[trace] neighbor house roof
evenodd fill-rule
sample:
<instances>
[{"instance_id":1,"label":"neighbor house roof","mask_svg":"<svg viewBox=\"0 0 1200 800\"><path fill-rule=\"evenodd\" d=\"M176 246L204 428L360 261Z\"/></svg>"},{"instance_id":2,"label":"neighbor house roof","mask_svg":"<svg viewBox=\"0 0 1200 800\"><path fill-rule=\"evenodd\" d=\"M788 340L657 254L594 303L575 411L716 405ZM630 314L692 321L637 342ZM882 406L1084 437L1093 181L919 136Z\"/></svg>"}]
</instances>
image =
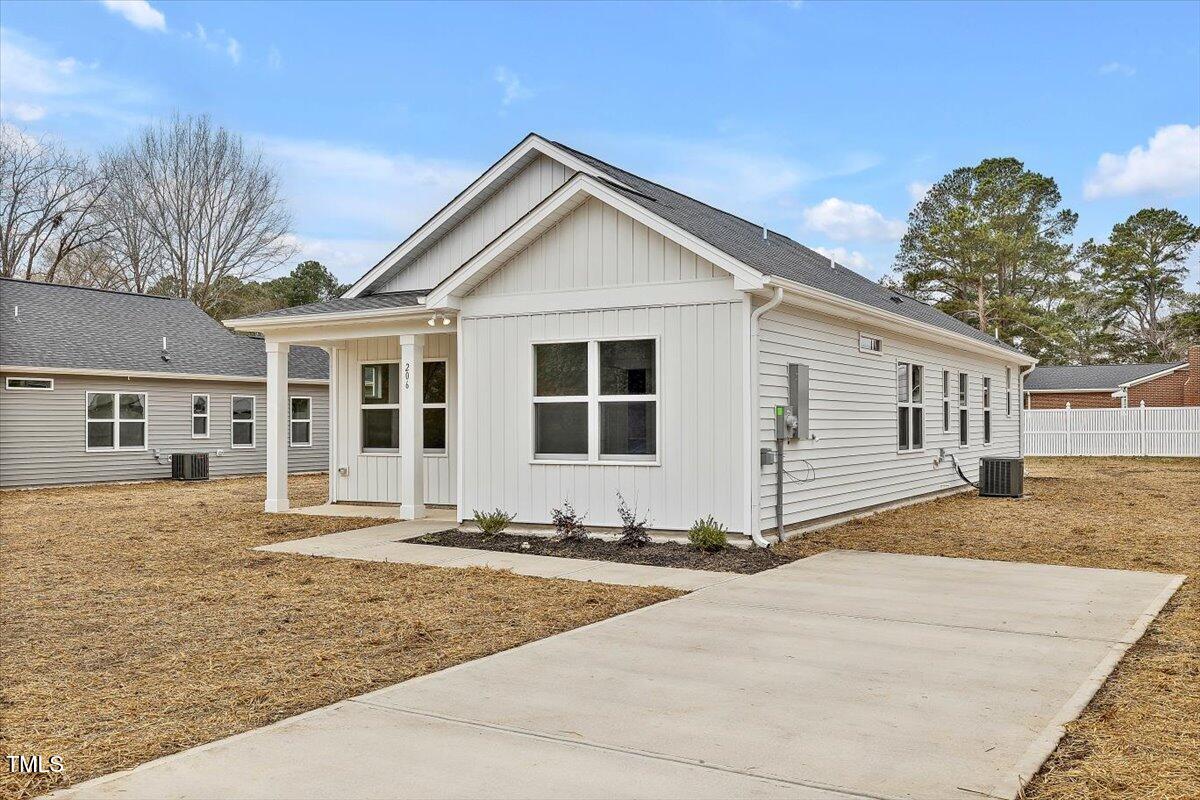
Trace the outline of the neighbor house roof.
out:
<instances>
[{"instance_id":1,"label":"neighbor house roof","mask_svg":"<svg viewBox=\"0 0 1200 800\"><path fill-rule=\"evenodd\" d=\"M263 339L234 334L189 301L123 292L0 278L0 363L6 367L55 368L68 370L213 376L236 378L263 378L267 369ZM289 378L316 380L328 379L328 360L321 348L291 347L289 355ZM162 337L166 337L168 361L163 360Z\"/></svg>"},{"instance_id":2,"label":"neighbor house roof","mask_svg":"<svg viewBox=\"0 0 1200 800\"><path fill-rule=\"evenodd\" d=\"M1037 367L1026 375L1023 387L1029 391L1114 391L1124 384L1142 379L1152 375L1186 365L1187 361L1170 363L1058 366Z\"/></svg>"}]
</instances>

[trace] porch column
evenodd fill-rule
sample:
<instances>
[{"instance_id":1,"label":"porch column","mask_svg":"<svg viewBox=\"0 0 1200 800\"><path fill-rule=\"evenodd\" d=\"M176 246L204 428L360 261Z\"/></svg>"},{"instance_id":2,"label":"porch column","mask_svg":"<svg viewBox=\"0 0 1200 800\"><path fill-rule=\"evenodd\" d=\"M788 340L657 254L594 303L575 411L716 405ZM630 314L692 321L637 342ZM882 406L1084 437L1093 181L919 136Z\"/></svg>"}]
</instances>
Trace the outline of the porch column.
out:
<instances>
[{"instance_id":1,"label":"porch column","mask_svg":"<svg viewBox=\"0 0 1200 800\"><path fill-rule=\"evenodd\" d=\"M288 490L289 399L288 394L288 344L266 340L265 345L267 360L266 387L267 441L267 489L265 505L265 512L285 512L289 509Z\"/></svg>"},{"instance_id":2,"label":"porch column","mask_svg":"<svg viewBox=\"0 0 1200 800\"><path fill-rule=\"evenodd\" d=\"M415 519L425 517L424 497L423 452L423 335L400 335L399 339L401 356L400 440L401 504L400 513L402 518Z\"/></svg>"}]
</instances>

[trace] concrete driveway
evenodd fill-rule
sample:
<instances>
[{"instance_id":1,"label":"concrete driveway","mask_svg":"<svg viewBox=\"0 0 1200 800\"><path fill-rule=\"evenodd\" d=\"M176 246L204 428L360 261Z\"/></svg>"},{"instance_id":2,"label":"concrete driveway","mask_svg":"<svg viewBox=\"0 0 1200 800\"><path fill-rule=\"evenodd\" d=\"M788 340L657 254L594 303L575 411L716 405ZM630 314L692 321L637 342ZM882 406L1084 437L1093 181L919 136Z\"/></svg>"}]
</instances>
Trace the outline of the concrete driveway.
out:
<instances>
[{"instance_id":1,"label":"concrete driveway","mask_svg":"<svg viewBox=\"0 0 1200 800\"><path fill-rule=\"evenodd\" d=\"M73 798L488 798L727 797L812 799L1012 797L1055 746L1064 723L1074 718L1183 579L1150 573L838 551L693 592L687 596L487 657L100 779L59 794Z\"/></svg>"}]
</instances>

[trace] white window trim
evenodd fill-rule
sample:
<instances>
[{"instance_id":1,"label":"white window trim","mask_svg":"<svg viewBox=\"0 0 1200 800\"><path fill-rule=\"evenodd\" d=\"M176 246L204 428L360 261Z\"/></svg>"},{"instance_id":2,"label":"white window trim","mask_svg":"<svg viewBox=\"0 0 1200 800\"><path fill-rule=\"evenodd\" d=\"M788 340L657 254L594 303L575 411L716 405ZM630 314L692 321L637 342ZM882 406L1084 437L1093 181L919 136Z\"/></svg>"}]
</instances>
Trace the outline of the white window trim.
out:
<instances>
[{"instance_id":1,"label":"white window trim","mask_svg":"<svg viewBox=\"0 0 1200 800\"><path fill-rule=\"evenodd\" d=\"M896 360L896 368L892 372L897 373L900 365L906 365L905 378L908 384L908 401L901 401L897 393L896 406L897 410L896 423L893 429L893 435L897 434L899 429L899 418L902 408L918 408L922 410L921 421L921 447L914 447L902 448L896 440L896 452L901 455L905 455L924 452L927 438L925 403L925 383L926 373L924 365L912 362ZM921 400L917 402L912 399L912 373L914 368L919 368L921 372L920 389ZM908 444L912 444L914 427L912 423L912 414L910 410L909 415Z\"/></svg>"},{"instance_id":2,"label":"white window trim","mask_svg":"<svg viewBox=\"0 0 1200 800\"><path fill-rule=\"evenodd\" d=\"M993 424L991 400L991 381L990 377L984 376L982 379L981 402L982 417L981 418L982 426L983 446L988 447L992 444L993 432L991 429Z\"/></svg>"},{"instance_id":3,"label":"white window trim","mask_svg":"<svg viewBox=\"0 0 1200 800\"><path fill-rule=\"evenodd\" d=\"M307 396L298 395L296 396L289 396L288 408L289 412L288 427L288 431L289 447L311 447L313 442L313 411L312 396ZM293 422L305 422L308 426L308 441L304 443L297 443L292 440ZM294 419L293 414L294 409L292 403L295 400L306 400L308 404L308 417L305 419Z\"/></svg>"},{"instance_id":4,"label":"white window trim","mask_svg":"<svg viewBox=\"0 0 1200 800\"><path fill-rule=\"evenodd\" d=\"M54 379L34 376L7 376L5 389L9 391L54 391ZM50 386L20 386L14 385L13 381L31 381L48 382Z\"/></svg>"},{"instance_id":5,"label":"white window trim","mask_svg":"<svg viewBox=\"0 0 1200 800\"><path fill-rule=\"evenodd\" d=\"M359 361L358 366L358 380L357 384L358 408L358 420L359 432L358 436L359 454L366 456L399 456L402 442L398 442L397 448L368 448L363 445L364 428L363 421L363 410L396 410L398 416L401 412L400 398L400 387L397 387L397 403L365 403L363 399L363 390L362 371L363 367L397 365L397 380L400 378L401 365L399 361Z\"/></svg>"},{"instance_id":6,"label":"white window trim","mask_svg":"<svg viewBox=\"0 0 1200 800\"><path fill-rule=\"evenodd\" d=\"M882 352L883 339L881 336L863 331L859 331L858 336L858 348L860 352L881 356ZM864 338L874 341L879 343L879 349L874 349L863 347L863 342Z\"/></svg>"},{"instance_id":7,"label":"white window trim","mask_svg":"<svg viewBox=\"0 0 1200 800\"><path fill-rule=\"evenodd\" d=\"M529 460L530 464L549 465L633 466L661 467L661 442L660 438L662 406L661 398L662 356L661 337L655 334L637 335L626 334L600 337L562 337L532 341L529 352L531 368L530 381L530 421ZM655 406L655 455L643 459L631 456L601 458L600 453L600 407L601 402L653 402ZM601 342L616 341L635 341L650 340L654 342L655 356L655 393L640 395L599 395L599 346ZM587 403L588 451L586 457L560 456L554 454L538 455L536 451L536 404L555 403ZM587 343L588 394L576 396L555 396L539 397L536 393L536 345L565 343Z\"/></svg>"},{"instance_id":8,"label":"white window trim","mask_svg":"<svg viewBox=\"0 0 1200 800\"><path fill-rule=\"evenodd\" d=\"M191 394L191 423L190 427L192 439L209 439L211 436L211 399L208 394L198 393ZM195 433L195 418L202 417L206 420L205 429L205 433L201 435ZM205 414L199 414L195 413L195 398L200 397L205 398Z\"/></svg>"},{"instance_id":9,"label":"white window trim","mask_svg":"<svg viewBox=\"0 0 1200 800\"><path fill-rule=\"evenodd\" d=\"M256 449L257 443L257 395L235 394L230 396L230 419L231 423L230 432L230 445L232 449ZM233 405L235 400L248 398L252 400L252 415L250 420L236 420L233 416ZM248 422L251 424L251 444L235 444L233 432L236 424L244 424Z\"/></svg>"},{"instance_id":10,"label":"white window trim","mask_svg":"<svg viewBox=\"0 0 1200 800\"><path fill-rule=\"evenodd\" d=\"M84 436L85 452L92 453L137 452L146 452L149 448L149 393L144 391L101 390L85 390L85 405ZM143 424L143 445L134 447L121 447L119 424L122 421L120 417L119 396L124 395L139 395L143 398L144 418L140 420L123 420L127 422L139 422ZM113 424L113 447L89 447L88 442L88 427L90 422L107 422ZM87 414L91 396L103 394L113 395L114 415L112 419L93 419Z\"/></svg>"},{"instance_id":11,"label":"white window trim","mask_svg":"<svg viewBox=\"0 0 1200 800\"><path fill-rule=\"evenodd\" d=\"M951 378L951 371L947 368L942 369L942 409L943 415L942 434L948 433L952 430L951 423L951 402L950 398Z\"/></svg>"},{"instance_id":12,"label":"white window trim","mask_svg":"<svg viewBox=\"0 0 1200 800\"><path fill-rule=\"evenodd\" d=\"M422 364L433 363L441 363L445 364L446 400L440 403L424 403L424 375L422 382L422 415L425 409L442 409L445 413L445 427L447 448L423 448L423 455L431 457L448 457L449 437L449 411L448 407L449 393L449 362L447 357L434 357L423 359Z\"/></svg>"}]
</instances>

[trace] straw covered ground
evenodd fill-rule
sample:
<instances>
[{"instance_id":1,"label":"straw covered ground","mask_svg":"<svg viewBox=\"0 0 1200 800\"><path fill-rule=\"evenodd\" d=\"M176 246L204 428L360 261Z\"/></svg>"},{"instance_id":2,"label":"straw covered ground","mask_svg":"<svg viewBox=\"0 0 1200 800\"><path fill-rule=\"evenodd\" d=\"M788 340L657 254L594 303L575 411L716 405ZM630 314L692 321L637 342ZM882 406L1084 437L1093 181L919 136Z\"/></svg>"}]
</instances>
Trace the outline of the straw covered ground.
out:
<instances>
[{"instance_id":1,"label":"straw covered ground","mask_svg":"<svg viewBox=\"0 0 1200 800\"><path fill-rule=\"evenodd\" d=\"M1200 546L1200 463L1193 459L1028 459L1027 498L1020 500L986 499L967 494L901 509L812 534L783 548L802 555L838 548L1182 573L1189 577L1144 636L1129 652L1080 718L1069 725L1065 738L1026 791L1026 797L1042 800L1124 800L1128 798L1171 800L1200 798Z\"/></svg>"},{"instance_id":2,"label":"straw covered ground","mask_svg":"<svg viewBox=\"0 0 1200 800\"><path fill-rule=\"evenodd\" d=\"M485 569L450 569L251 552L252 546L377 524L370 520L262 514L265 481L257 477L196 484L164 483L0 492L0 673L0 749L4 754L61 755L67 769L61 776L21 777L0 769L0 796L23 797L120 769L371 690L675 596L672 591L524 577ZM311 504L324 501L324 476L296 476L290 485L294 503Z\"/></svg>"}]
</instances>

